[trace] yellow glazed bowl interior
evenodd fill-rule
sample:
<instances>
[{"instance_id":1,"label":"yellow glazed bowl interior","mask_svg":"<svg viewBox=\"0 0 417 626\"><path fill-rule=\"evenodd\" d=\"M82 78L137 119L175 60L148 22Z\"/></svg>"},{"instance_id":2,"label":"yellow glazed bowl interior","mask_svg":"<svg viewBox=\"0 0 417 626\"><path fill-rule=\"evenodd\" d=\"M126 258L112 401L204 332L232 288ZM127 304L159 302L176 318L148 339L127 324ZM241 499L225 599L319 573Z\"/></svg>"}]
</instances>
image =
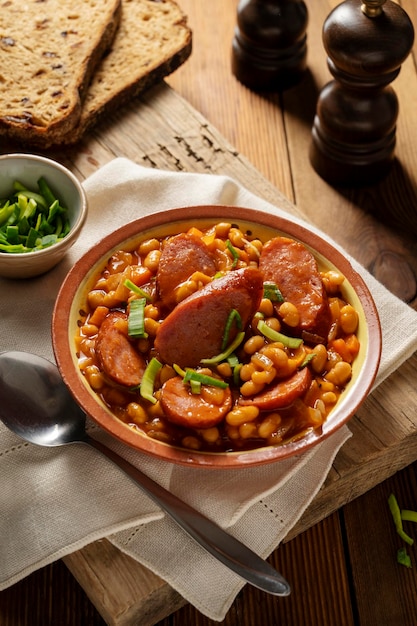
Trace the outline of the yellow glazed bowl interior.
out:
<instances>
[{"instance_id":1,"label":"yellow glazed bowl interior","mask_svg":"<svg viewBox=\"0 0 417 626\"><path fill-rule=\"evenodd\" d=\"M58 242L44 249L31 252L13 254L4 252L0 254L0 276L8 278L30 278L44 273L51 269L61 260L77 239L85 222L87 215L87 202L85 193L80 183L68 169L56 161L38 155L20 154L7 154L0 157L0 198L7 198L12 192L13 182L17 180L32 190L36 190L39 178L43 176L62 204L68 211L68 216L71 228L69 233Z\"/></svg>"},{"instance_id":2,"label":"yellow glazed bowl interior","mask_svg":"<svg viewBox=\"0 0 417 626\"><path fill-rule=\"evenodd\" d=\"M196 467L223 468L234 468L278 461L303 452L330 436L350 419L365 399L371 388L377 373L381 351L381 333L378 315L373 299L365 283L343 254L314 233L288 220L256 210L224 206L199 206L168 210L139 219L122 227L105 238L83 256L69 272L59 292L54 309L52 325L52 339L57 364L63 379L78 403L92 420L117 439L138 450L168 461ZM278 445L237 452L199 452L173 446L151 438L127 425L114 416L91 388L79 369L75 345L79 312L86 309L86 295L93 285L97 276L113 252L121 248L128 250L136 248L140 242L151 237L163 237L188 230L192 226L203 229L221 221L233 223L264 241L281 234L300 241L313 252L321 270L337 269L345 276L341 294L354 306L359 315L358 337L360 342L360 351L353 364L352 378L336 404L321 427L308 433L299 439Z\"/></svg>"}]
</instances>

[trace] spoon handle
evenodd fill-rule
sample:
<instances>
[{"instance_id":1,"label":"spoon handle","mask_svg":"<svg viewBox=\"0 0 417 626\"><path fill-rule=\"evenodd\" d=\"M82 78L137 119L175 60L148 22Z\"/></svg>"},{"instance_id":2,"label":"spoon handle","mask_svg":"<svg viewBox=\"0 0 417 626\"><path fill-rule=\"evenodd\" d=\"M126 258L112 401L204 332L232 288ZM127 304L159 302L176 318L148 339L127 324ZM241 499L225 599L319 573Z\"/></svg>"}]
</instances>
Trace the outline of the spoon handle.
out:
<instances>
[{"instance_id":1,"label":"spoon handle","mask_svg":"<svg viewBox=\"0 0 417 626\"><path fill-rule=\"evenodd\" d=\"M226 532L216 524L154 481L134 466L101 443L87 435L83 441L97 449L112 461L140 486L146 494L166 512L181 527L198 543L216 558L242 578L254 586L270 594L281 596L287 596L290 592L290 587L287 581L269 564L242 543Z\"/></svg>"}]
</instances>

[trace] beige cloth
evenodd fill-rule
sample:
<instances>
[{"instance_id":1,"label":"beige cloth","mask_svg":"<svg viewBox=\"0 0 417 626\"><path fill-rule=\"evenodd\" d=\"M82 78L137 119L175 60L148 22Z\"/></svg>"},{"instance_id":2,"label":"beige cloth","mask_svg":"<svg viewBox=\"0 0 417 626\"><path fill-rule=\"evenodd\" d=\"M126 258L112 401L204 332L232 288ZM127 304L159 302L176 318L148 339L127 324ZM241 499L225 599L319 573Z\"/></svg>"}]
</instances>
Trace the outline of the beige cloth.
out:
<instances>
[{"instance_id":1,"label":"beige cloth","mask_svg":"<svg viewBox=\"0 0 417 626\"><path fill-rule=\"evenodd\" d=\"M168 518L120 471L97 452L83 445L47 449L24 443L0 424L0 589L6 588L35 570L102 537L108 537L115 545L162 577L207 617L221 622L244 582L200 548ZM30 351L53 360L50 333L51 313L59 286L71 265L100 238L129 221L146 214L178 206L213 203L252 207L290 217L286 213L255 196L228 177L160 171L141 167L125 159L115 159L84 182L89 202L89 217L79 240L63 262L47 275L27 281L0 280L1 351L16 350ZM289 460L261 467L222 471L199 470L165 464L127 448L96 428L93 434L166 487L216 521L265 558L271 553L297 521L322 485L337 452L350 435L348 428L344 428L307 453ZM417 313L392 295L356 263L351 261L370 286L380 312L384 342L378 384L413 353L417 346Z\"/></svg>"}]
</instances>

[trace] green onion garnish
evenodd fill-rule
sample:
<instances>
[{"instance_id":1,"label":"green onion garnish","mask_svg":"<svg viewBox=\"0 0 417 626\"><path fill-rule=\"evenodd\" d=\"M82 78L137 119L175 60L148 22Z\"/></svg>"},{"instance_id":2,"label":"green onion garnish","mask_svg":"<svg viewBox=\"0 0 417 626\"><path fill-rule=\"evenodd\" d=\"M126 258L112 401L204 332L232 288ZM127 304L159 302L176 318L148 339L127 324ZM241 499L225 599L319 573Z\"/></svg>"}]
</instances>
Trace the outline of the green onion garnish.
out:
<instances>
[{"instance_id":1,"label":"green onion garnish","mask_svg":"<svg viewBox=\"0 0 417 626\"><path fill-rule=\"evenodd\" d=\"M208 375L199 373L195 370L187 368L184 378L184 382L192 382L190 381L201 383L199 384L217 387L224 388L228 387L228 384L224 380L218 379Z\"/></svg>"},{"instance_id":2,"label":"green onion garnish","mask_svg":"<svg viewBox=\"0 0 417 626\"><path fill-rule=\"evenodd\" d=\"M299 338L288 337L288 336L276 331L268 326L264 320L259 320L257 327L258 331L267 338L274 342L280 342L285 346L289 348L298 348L303 342L303 340Z\"/></svg>"},{"instance_id":3,"label":"green onion garnish","mask_svg":"<svg viewBox=\"0 0 417 626\"><path fill-rule=\"evenodd\" d=\"M263 286L264 290L264 297L274 302L284 302L284 298L281 292L275 283L271 282L265 282Z\"/></svg>"},{"instance_id":4,"label":"green onion garnish","mask_svg":"<svg viewBox=\"0 0 417 626\"><path fill-rule=\"evenodd\" d=\"M156 379L160 369L162 368L162 365L154 356L149 362L143 376L140 386L140 394L143 399L147 400L153 404L155 404L157 401L153 394L154 394L154 387Z\"/></svg>"},{"instance_id":5,"label":"green onion garnish","mask_svg":"<svg viewBox=\"0 0 417 626\"><path fill-rule=\"evenodd\" d=\"M300 365L300 369L301 369L307 366L312 360L316 355L315 353L311 353L307 355L306 356Z\"/></svg>"},{"instance_id":6,"label":"green onion garnish","mask_svg":"<svg viewBox=\"0 0 417 626\"><path fill-rule=\"evenodd\" d=\"M139 298L141 299L132 300L129 305L128 326L128 335L133 338L145 338L148 336L145 330L145 314L144 314L146 302L146 298Z\"/></svg>"},{"instance_id":7,"label":"green onion garnish","mask_svg":"<svg viewBox=\"0 0 417 626\"><path fill-rule=\"evenodd\" d=\"M179 365L175 364L173 364L173 368L174 370L179 376L184 377L186 373Z\"/></svg>"},{"instance_id":8,"label":"green onion garnish","mask_svg":"<svg viewBox=\"0 0 417 626\"><path fill-rule=\"evenodd\" d=\"M229 345L227 349L217 355L213 357L201 360L201 363L207 365L213 365L221 362L227 359L237 348L243 340L245 335L245 331L241 331L236 337L233 342Z\"/></svg>"},{"instance_id":9,"label":"green onion garnish","mask_svg":"<svg viewBox=\"0 0 417 626\"><path fill-rule=\"evenodd\" d=\"M412 522L417 523L417 511L411 510L401 510L401 519L404 521L410 521Z\"/></svg>"},{"instance_id":10,"label":"green onion garnish","mask_svg":"<svg viewBox=\"0 0 417 626\"><path fill-rule=\"evenodd\" d=\"M413 545L414 541L409 535L407 535L403 529L402 523L401 512L397 501L393 493L389 495L388 502L389 506L393 519L395 527L397 532L404 541L409 545Z\"/></svg>"},{"instance_id":11,"label":"green onion garnish","mask_svg":"<svg viewBox=\"0 0 417 626\"><path fill-rule=\"evenodd\" d=\"M70 229L70 224L66 214L66 209L61 206L58 200L51 191L45 180L41 178L37 181L39 191L28 189L19 181L13 182L13 191L7 199L0 201L0 232L1 252L18 253L24 253L42 249L52 245L67 235Z\"/></svg>"},{"instance_id":12,"label":"green onion garnish","mask_svg":"<svg viewBox=\"0 0 417 626\"><path fill-rule=\"evenodd\" d=\"M405 567L410 568L412 567L411 563L411 559L406 550L407 549L403 547L398 549L397 554L397 562L402 565L407 566Z\"/></svg>"},{"instance_id":13,"label":"green onion garnish","mask_svg":"<svg viewBox=\"0 0 417 626\"><path fill-rule=\"evenodd\" d=\"M226 323L223 335L222 340L221 350L224 351L229 343L229 338L231 329L234 321L236 321L236 326L240 331L242 328L242 321L241 317L239 313L236 309L232 309L229 314Z\"/></svg>"},{"instance_id":14,"label":"green onion garnish","mask_svg":"<svg viewBox=\"0 0 417 626\"><path fill-rule=\"evenodd\" d=\"M135 284L129 279L126 279L123 284L131 291L138 295L139 295L147 300L151 300L152 299L149 293L139 287Z\"/></svg>"},{"instance_id":15,"label":"green onion garnish","mask_svg":"<svg viewBox=\"0 0 417 626\"><path fill-rule=\"evenodd\" d=\"M232 244L229 239L227 240L226 241L226 245L231 254L233 259L232 268L234 269L236 266L239 259L239 255L236 249Z\"/></svg>"}]
</instances>

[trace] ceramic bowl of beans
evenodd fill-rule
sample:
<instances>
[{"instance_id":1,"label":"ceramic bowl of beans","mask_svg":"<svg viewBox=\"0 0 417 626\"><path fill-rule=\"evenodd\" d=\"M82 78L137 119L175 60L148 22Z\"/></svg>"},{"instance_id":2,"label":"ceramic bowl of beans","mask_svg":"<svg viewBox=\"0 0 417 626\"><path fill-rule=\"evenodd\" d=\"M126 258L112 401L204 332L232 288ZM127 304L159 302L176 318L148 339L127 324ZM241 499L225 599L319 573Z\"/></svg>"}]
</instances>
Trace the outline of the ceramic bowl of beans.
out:
<instances>
[{"instance_id":1,"label":"ceramic bowl of beans","mask_svg":"<svg viewBox=\"0 0 417 626\"><path fill-rule=\"evenodd\" d=\"M78 238L87 216L87 200L81 184L69 170L58 162L41 156L28 154L7 154L0 157L0 276L8 278L30 278L45 273L59 263Z\"/></svg>"},{"instance_id":2,"label":"ceramic bowl of beans","mask_svg":"<svg viewBox=\"0 0 417 626\"><path fill-rule=\"evenodd\" d=\"M149 455L191 467L234 468L278 461L312 448L347 423L371 390L380 361L381 333L377 309L367 286L342 253L308 229L283 218L247 208L220 206L200 206L169 210L136 220L113 232L83 256L69 272L58 295L53 315L52 334L54 351L61 376L82 408L99 426L119 440Z\"/></svg>"}]
</instances>

